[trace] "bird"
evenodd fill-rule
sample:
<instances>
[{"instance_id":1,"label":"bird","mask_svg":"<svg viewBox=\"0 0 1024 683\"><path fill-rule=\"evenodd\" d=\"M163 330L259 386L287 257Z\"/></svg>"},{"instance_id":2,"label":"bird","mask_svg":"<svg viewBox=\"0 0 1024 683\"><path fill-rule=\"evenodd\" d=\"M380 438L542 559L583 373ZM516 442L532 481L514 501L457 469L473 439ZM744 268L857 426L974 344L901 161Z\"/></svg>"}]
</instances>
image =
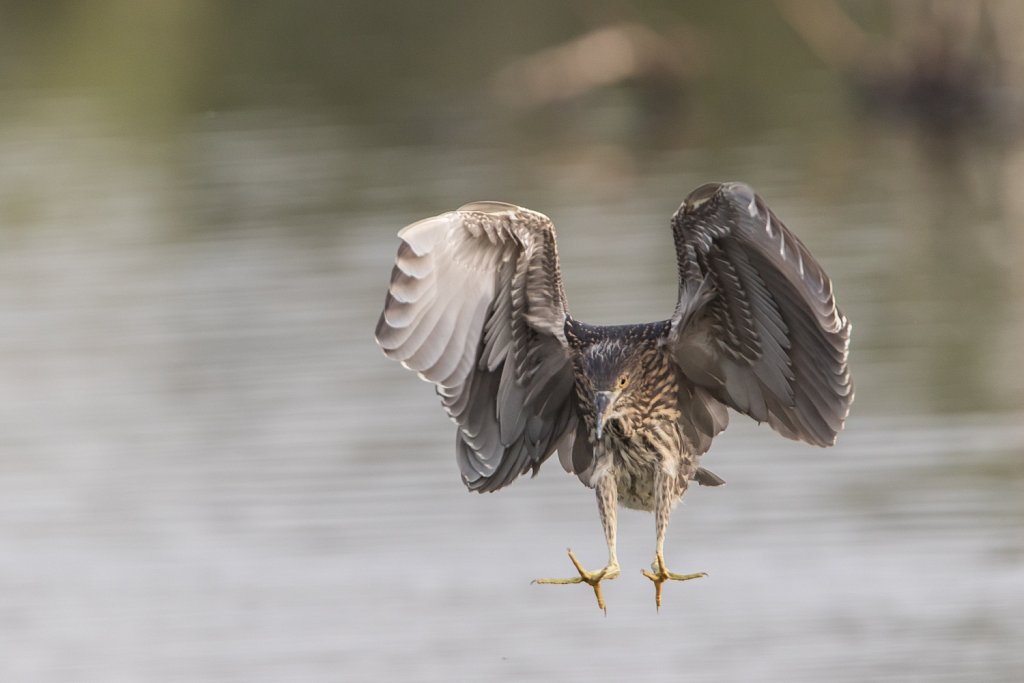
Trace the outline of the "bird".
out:
<instances>
[{"instance_id":1,"label":"bird","mask_svg":"<svg viewBox=\"0 0 1024 683\"><path fill-rule=\"evenodd\" d=\"M782 436L822 447L834 445L855 396L848 361L851 323L838 307L830 278L805 246L749 186L740 182L707 183L692 191L670 218L678 275L678 299L670 317L656 322L610 326L588 324L571 317L562 280L554 226L547 215L508 203L481 200L404 227L374 338L385 354L432 383L456 429L455 455L463 483L472 492L496 492L527 472L534 474L555 451L564 469L594 491L608 551L606 566L587 571L570 548L567 552L578 576L535 579L538 584L586 584L592 587L599 608L607 612L600 584L621 574L616 552L617 507L622 506L655 514L655 558L643 574L654 583L656 608L661 609L663 583L705 577L705 572L674 573L665 566L664 545L670 514L692 483L715 487L725 480L700 465L713 440L728 425L730 408L768 425Z\"/></svg>"}]
</instances>

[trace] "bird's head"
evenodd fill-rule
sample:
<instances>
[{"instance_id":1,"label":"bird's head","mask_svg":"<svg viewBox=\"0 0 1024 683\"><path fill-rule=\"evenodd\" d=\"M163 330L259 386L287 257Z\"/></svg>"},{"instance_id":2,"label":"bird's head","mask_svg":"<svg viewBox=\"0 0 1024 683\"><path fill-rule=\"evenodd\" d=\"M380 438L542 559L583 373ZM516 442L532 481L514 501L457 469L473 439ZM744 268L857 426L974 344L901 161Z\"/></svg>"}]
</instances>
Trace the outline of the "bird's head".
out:
<instances>
[{"instance_id":1,"label":"bird's head","mask_svg":"<svg viewBox=\"0 0 1024 683\"><path fill-rule=\"evenodd\" d=\"M600 439L605 429L614 424L627 430L631 422L640 415L640 406L644 400L650 353L641 345L615 340L607 340L591 346L582 357L583 388L594 408L596 438Z\"/></svg>"}]
</instances>

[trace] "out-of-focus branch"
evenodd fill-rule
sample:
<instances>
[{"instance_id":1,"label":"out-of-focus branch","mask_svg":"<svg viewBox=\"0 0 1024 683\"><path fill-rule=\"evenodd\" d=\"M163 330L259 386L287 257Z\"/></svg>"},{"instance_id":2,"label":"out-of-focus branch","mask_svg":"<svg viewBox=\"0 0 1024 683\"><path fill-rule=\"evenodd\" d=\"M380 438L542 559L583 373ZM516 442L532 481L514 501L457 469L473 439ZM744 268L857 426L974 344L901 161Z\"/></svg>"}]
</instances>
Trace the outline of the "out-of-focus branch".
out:
<instances>
[{"instance_id":1,"label":"out-of-focus branch","mask_svg":"<svg viewBox=\"0 0 1024 683\"><path fill-rule=\"evenodd\" d=\"M783 17L821 61L834 68L846 71L854 71L872 67L865 62L878 61L880 47L837 3L832 0L775 0Z\"/></svg>"},{"instance_id":2,"label":"out-of-focus branch","mask_svg":"<svg viewBox=\"0 0 1024 683\"><path fill-rule=\"evenodd\" d=\"M634 23L619 23L600 28L562 44L519 59L502 68L494 78L493 89L496 97L505 104L528 108L576 98L595 90L631 81L652 80L668 87L680 87L699 71L701 64L696 39L691 35L679 36L690 32L675 26L672 40L648 27Z\"/></svg>"},{"instance_id":3,"label":"out-of-focus branch","mask_svg":"<svg viewBox=\"0 0 1024 683\"><path fill-rule=\"evenodd\" d=\"M949 130L993 120L1012 121L1018 103L1005 95L1024 88L1024 61L1019 57L1024 31L1024 9L1020 0L904 0L890 3L891 24L886 37L872 37L834 0L775 0L781 14L821 61L843 74L871 107L909 115L936 129Z\"/></svg>"}]
</instances>

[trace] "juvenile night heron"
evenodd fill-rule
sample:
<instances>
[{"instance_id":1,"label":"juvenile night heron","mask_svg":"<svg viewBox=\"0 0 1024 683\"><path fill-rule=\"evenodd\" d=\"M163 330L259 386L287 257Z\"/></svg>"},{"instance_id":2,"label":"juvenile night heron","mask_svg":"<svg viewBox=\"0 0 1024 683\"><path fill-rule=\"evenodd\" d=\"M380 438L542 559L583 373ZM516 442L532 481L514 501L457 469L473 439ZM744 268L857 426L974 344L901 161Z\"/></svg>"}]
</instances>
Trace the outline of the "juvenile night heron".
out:
<instances>
[{"instance_id":1,"label":"juvenile night heron","mask_svg":"<svg viewBox=\"0 0 1024 683\"><path fill-rule=\"evenodd\" d=\"M477 492L496 491L544 462L557 449L562 466L594 490L608 548L607 566L588 572L569 551L579 575L568 579L538 579L538 583L586 583L593 587L599 607L604 608L599 582L621 574L616 554L616 505L656 513L656 554L650 570L642 573L654 582L658 606L664 581L696 579L704 573L677 574L667 570L662 551L670 513L692 481L713 487L725 482L698 464L728 420L727 406L769 425L784 436L820 446L833 445L855 396L847 364L850 324L837 307L829 277L804 246L745 183L704 184L689 195L671 219L678 266L678 302L669 320L620 326L592 326L571 318L562 284L553 224L540 213L505 203L479 202L412 224L398 233L402 241L375 337L385 353L436 386L444 407L456 425L456 458L466 487Z\"/></svg>"}]
</instances>

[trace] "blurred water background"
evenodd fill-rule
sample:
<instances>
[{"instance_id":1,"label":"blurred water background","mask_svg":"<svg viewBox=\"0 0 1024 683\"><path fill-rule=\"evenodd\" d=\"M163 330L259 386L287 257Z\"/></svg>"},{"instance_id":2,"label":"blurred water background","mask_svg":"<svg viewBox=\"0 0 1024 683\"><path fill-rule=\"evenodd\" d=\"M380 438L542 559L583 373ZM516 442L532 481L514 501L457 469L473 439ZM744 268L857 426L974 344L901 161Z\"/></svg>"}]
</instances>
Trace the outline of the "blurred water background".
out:
<instances>
[{"instance_id":1,"label":"blurred water background","mask_svg":"<svg viewBox=\"0 0 1024 683\"><path fill-rule=\"evenodd\" d=\"M0 680L11 681L691 680L696 681L1024 680L1024 148L1014 107L1021 88L1020 23L1011 3L946 3L990 10L971 46L946 51L975 70L945 91L928 81L918 98L907 54L926 67L942 61L901 30L895 7L881 2L812 3L840 12L893 49L893 61L861 73L828 36L844 19L802 3L636 2L154 2L82 0L0 3ZM428 386L382 357L371 339L401 226L476 199L502 199L541 210L555 219L570 306L577 318L598 324L663 319L675 303L675 276L667 220L688 191L708 180L750 182L827 267L854 328L852 354L858 399L837 447L823 451L785 440L737 415L705 461L729 486L691 491L670 525L666 556L675 571L708 571L703 581L668 586L660 615L641 571L653 555L654 519L627 511L619 524L621 579L606 585L607 618L596 609L587 587L530 586L532 577L570 575L566 545L595 568L606 557L593 495L551 460L539 474L492 496L466 494L454 463L452 429Z\"/></svg>"}]
</instances>

